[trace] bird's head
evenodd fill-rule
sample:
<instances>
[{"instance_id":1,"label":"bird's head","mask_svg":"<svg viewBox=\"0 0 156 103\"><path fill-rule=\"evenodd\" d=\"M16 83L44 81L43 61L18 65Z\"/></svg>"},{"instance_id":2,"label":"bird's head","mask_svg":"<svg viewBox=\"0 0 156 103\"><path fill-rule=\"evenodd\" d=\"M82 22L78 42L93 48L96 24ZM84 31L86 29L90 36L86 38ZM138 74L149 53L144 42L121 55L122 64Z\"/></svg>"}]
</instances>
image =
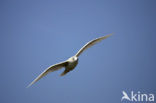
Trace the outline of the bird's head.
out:
<instances>
[{"instance_id":1,"label":"bird's head","mask_svg":"<svg viewBox=\"0 0 156 103\"><path fill-rule=\"evenodd\" d=\"M78 59L78 57L74 56L71 58L75 61L79 60Z\"/></svg>"},{"instance_id":2,"label":"bird's head","mask_svg":"<svg viewBox=\"0 0 156 103\"><path fill-rule=\"evenodd\" d=\"M74 56L70 58L69 57L68 61L77 61L78 59L78 57Z\"/></svg>"}]
</instances>

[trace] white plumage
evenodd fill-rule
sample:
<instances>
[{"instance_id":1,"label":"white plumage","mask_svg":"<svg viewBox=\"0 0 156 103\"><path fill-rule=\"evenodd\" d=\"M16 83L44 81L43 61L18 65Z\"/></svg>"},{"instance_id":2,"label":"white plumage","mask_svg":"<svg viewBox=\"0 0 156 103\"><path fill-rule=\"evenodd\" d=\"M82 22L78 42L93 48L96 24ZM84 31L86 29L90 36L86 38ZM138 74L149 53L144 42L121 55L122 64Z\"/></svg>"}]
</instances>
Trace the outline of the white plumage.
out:
<instances>
[{"instance_id":1,"label":"white plumage","mask_svg":"<svg viewBox=\"0 0 156 103\"><path fill-rule=\"evenodd\" d=\"M101 37L95 39L90 41L79 50L76 54L76 55L73 56L65 61L51 66L44 71L34 80L26 87L29 87L33 84L39 80L43 77L47 75L49 73L60 69L64 67L65 69L63 73L60 75L63 76L67 73L75 68L78 63L78 58L82 52L89 48L95 44L107 38L113 34L111 34Z\"/></svg>"}]
</instances>

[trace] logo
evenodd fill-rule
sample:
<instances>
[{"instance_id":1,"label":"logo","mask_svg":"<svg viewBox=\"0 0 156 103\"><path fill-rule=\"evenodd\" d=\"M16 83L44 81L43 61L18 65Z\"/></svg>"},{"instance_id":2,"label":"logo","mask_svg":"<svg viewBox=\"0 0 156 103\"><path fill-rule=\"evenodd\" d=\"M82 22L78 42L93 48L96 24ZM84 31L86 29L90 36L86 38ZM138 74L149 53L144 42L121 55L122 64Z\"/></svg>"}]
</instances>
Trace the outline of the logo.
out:
<instances>
[{"instance_id":1,"label":"logo","mask_svg":"<svg viewBox=\"0 0 156 103\"><path fill-rule=\"evenodd\" d=\"M135 93L136 92L132 91L128 94L124 91L122 91L123 97L122 95L121 101L127 101L125 100L130 101L136 101L134 102L138 101L142 101L153 102L154 100L154 94L150 94L142 93L139 91Z\"/></svg>"}]
</instances>

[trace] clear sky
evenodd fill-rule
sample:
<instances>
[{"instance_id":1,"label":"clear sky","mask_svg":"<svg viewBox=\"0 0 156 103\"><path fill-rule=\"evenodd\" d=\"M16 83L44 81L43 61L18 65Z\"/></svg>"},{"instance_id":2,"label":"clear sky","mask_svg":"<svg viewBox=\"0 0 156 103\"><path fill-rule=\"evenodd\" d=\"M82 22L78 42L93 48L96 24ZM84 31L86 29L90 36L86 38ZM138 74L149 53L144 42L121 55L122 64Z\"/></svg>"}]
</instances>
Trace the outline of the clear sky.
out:
<instances>
[{"instance_id":1,"label":"clear sky","mask_svg":"<svg viewBox=\"0 0 156 103\"><path fill-rule=\"evenodd\" d=\"M156 93L155 73L156 73L156 0L74 0L0 0L0 67L1 73L0 78L0 103L120 103L123 90L127 92L134 91L139 91L142 93ZM59 76L63 69L59 71L51 73L29 88L25 87L45 69L51 65L65 60L72 56L87 42L95 38L109 34L110 33L114 33L112 36L89 49L82 54L79 59L79 63L74 70L63 77Z\"/></svg>"}]
</instances>

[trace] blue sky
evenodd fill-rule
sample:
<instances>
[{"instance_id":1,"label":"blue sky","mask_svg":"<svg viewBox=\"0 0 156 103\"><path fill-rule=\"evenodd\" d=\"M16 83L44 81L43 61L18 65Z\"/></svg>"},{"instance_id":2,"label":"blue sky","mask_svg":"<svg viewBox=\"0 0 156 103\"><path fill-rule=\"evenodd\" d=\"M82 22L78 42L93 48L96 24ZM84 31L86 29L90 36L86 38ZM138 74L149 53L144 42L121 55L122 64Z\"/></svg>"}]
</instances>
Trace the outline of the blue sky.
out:
<instances>
[{"instance_id":1,"label":"blue sky","mask_svg":"<svg viewBox=\"0 0 156 103\"><path fill-rule=\"evenodd\" d=\"M80 0L78 1L66 0L0 0L0 7L0 64L1 76L0 83L0 102L3 103L51 103L102 103L107 102L112 103L117 102L121 102L122 92L123 90L127 92L134 91L139 91L142 93L156 93L155 75L156 71L156 67L155 63L156 59L156 14L156 4L155 0ZM59 71L49 74L31 87L27 89L26 86L44 70L51 65L61 61L63 61L74 55L85 43L95 38L109 34L110 33L114 33L111 37L103 41L84 52L79 59L79 63L74 70L63 77L59 76L63 69Z\"/></svg>"}]
</instances>

